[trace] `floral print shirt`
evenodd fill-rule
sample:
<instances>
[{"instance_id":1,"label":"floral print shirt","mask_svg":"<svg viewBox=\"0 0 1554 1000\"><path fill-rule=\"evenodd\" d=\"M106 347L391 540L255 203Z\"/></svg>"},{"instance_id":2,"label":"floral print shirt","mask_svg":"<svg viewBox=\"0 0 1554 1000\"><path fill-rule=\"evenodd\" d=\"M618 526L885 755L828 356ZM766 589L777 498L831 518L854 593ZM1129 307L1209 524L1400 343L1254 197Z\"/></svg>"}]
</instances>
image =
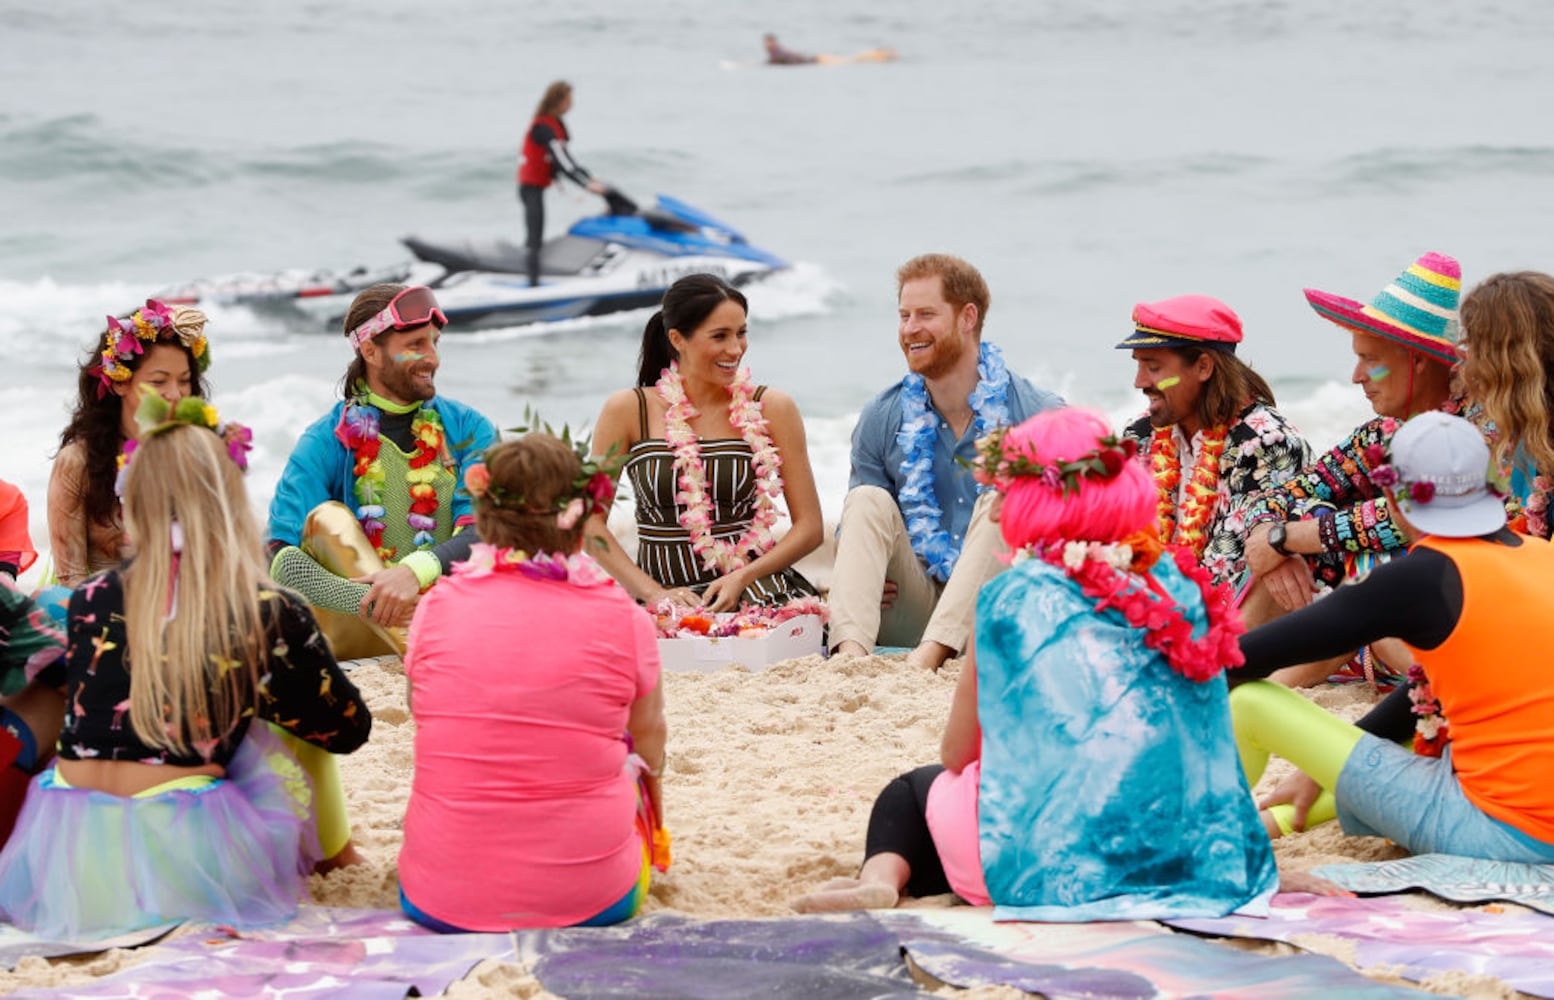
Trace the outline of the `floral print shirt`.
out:
<instances>
[{"instance_id":1,"label":"floral print shirt","mask_svg":"<svg viewBox=\"0 0 1554 1000\"><path fill-rule=\"evenodd\" d=\"M1243 512L1248 497L1282 483L1309 462L1311 452L1305 439L1277 410L1261 402L1249 405L1228 428L1225 450L1220 458L1219 500L1201 560L1217 583L1226 582L1238 588L1246 574L1244 547L1246 527ZM1131 423L1123 434L1139 443L1140 456L1147 456L1153 430L1146 415ZM1183 456L1183 479L1187 476L1198 447L1195 441L1191 456L1186 449L1178 449Z\"/></svg>"},{"instance_id":2,"label":"floral print shirt","mask_svg":"<svg viewBox=\"0 0 1554 1000\"><path fill-rule=\"evenodd\" d=\"M63 759L103 759L191 767L210 763L229 764L254 718L270 721L301 739L334 753L348 753L365 743L371 730L371 717L367 705L336 662L304 601L284 590L262 589L260 595L270 648L250 705L221 739L192 742L193 754L183 755L142 743L130 722L130 674L122 582L118 569L91 578L71 595L68 614L66 721L59 737L58 754Z\"/></svg>"}]
</instances>

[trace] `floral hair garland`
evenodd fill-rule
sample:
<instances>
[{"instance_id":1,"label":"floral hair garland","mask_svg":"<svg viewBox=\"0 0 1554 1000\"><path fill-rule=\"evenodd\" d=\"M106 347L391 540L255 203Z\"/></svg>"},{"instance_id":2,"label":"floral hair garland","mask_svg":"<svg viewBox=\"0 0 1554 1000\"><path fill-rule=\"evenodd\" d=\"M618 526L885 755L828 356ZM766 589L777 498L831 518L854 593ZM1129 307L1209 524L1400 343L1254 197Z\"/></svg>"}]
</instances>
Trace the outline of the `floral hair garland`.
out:
<instances>
[{"instance_id":1,"label":"floral hair garland","mask_svg":"<svg viewBox=\"0 0 1554 1000\"><path fill-rule=\"evenodd\" d=\"M748 368L739 367L730 386L729 422L752 451L755 503L751 523L739 537L728 541L712 536L712 504L708 496L705 465L700 454L699 440L689 423L699 415L686 393L677 363L672 361L655 386L665 405L665 440L674 453L678 487L675 498L680 508L678 518L705 569L725 574L738 570L771 548L775 541L771 530L777 522L776 498L782 494L781 457L766 430L768 424L756 399Z\"/></svg>"},{"instance_id":2,"label":"floral hair garland","mask_svg":"<svg viewBox=\"0 0 1554 1000\"><path fill-rule=\"evenodd\" d=\"M1436 492L1436 484L1427 480L1404 482L1391 462L1389 447L1392 435L1400 428L1400 423L1392 418L1384 418L1381 422L1381 429L1388 444L1374 443L1366 447L1363 453L1366 463L1370 468L1369 478L1374 485L1380 488L1392 488L1397 496L1407 502L1427 504L1433 500ZM1485 484L1489 492L1497 496L1504 496L1503 484L1492 478L1487 478ZM1397 490L1400 485L1407 489Z\"/></svg>"},{"instance_id":3,"label":"floral hair garland","mask_svg":"<svg viewBox=\"0 0 1554 1000\"><path fill-rule=\"evenodd\" d=\"M99 378L98 399L105 397L114 385L128 381L134 373L124 362L145 352L142 342L153 343L159 340L175 341L189 349L195 360L197 371L203 374L210 365L210 351L203 331L207 318L203 312L187 306L170 307L158 300L148 299L144 307L138 309L126 319L108 316L101 361L89 370Z\"/></svg>"},{"instance_id":4,"label":"floral hair garland","mask_svg":"<svg viewBox=\"0 0 1554 1000\"><path fill-rule=\"evenodd\" d=\"M606 456L592 456L591 437L574 437L569 427L564 424L559 431L540 421L532 412L526 411L523 425L511 429L513 433L543 432L555 437L574 451L580 463L580 470L567 489L556 497L549 506L533 507L521 493L491 483L487 461L495 448L488 450L483 460L472 464L465 471L464 487L472 498L480 503L523 514L540 515L554 512L558 528L569 531L588 515L606 515L615 497L615 481L623 461L614 447Z\"/></svg>"},{"instance_id":5,"label":"floral hair garland","mask_svg":"<svg viewBox=\"0 0 1554 1000\"><path fill-rule=\"evenodd\" d=\"M944 513L935 494L934 458L939 416L932 409L923 377L914 373L903 378L901 391L902 421L896 439L904 454L905 480L897 495L913 551L922 560L929 575L942 582L948 580L960 553L960 547L943 526ZM994 429L1010 423L1007 402L1010 379L1000 348L985 342L980 345L978 365L979 382L967 400L974 413L974 432L977 439L986 438Z\"/></svg>"},{"instance_id":6,"label":"floral hair garland","mask_svg":"<svg viewBox=\"0 0 1554 1000\"><path fill-rule=\"evenodd\" d=\"M248 469L248 453L252 447L252 432L245 426L235 422L220 420L216 408L200 397L188 396L171 405L160 395L148 389L143 389L135 417L139 436L126 441L117 461L115 493L122 497L129 463L135 452L139 441L183 425L206 427L222 437L229 456L242 472Z\"/></svg>"},{"instance_id":7,"label":"floral hair garland","mask_svg":"<svg viewBox=\"0 0 1554 1000\"><path fill-rule=\"evenodd\" d=\"M997 427L977 441L978 457L971 465L974 477L979 484L1007 491L1016 478L1038 478L1049 488L1068 494L1078 493L1082 479L1104 481L1116 477L1137 454L1137 444L1133 439L1110 435L1098 439L1097 447L1072 459L1045 464L1026 452L1006 450L1005 443L1008 427Z\"/></svg>"}]
</instances>

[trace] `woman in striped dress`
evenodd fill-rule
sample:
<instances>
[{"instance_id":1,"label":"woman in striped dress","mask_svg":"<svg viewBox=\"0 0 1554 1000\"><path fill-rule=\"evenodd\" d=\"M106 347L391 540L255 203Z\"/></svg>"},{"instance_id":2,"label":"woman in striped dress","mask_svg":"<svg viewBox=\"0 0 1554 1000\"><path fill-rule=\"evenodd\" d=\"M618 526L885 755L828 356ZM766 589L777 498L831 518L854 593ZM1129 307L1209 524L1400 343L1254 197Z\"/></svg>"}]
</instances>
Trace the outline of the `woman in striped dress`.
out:
<instances>
[{"instance_id":1,"label":"woman in striped dress","mask_svg":"<svg viewBox=\"0 0 1554 1000\"><path fill-rule=\"evenodd\" d=\"M602 409L593 439L595 454L625 454L624 471L635 492L639 547L635 563L598 519L589 532L591 551L634 598L650 605L664 599L717 611L735 610L743 603L770 605L817 593L792 565L820 545L822 534L821 510L808 457L802 419L792 398L777 390L754 386L741 362L747 347L747 303L743 294L712 274L693 274L679 280L664 295L663 308L650 319L644 332L637 387L612 394ZM773 533L779 496L788 509L793 525L779 540Z\"/></svg>"}]
</instances>

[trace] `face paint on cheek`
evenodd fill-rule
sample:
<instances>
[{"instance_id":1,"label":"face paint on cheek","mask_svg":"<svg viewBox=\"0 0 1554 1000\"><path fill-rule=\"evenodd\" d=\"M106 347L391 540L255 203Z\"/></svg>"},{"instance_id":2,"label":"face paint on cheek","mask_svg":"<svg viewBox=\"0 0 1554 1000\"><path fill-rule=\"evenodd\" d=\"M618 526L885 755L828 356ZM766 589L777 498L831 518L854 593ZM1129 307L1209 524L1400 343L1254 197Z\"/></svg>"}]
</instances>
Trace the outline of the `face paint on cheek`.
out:
<instances>
[{"instance_id":1,"label":"face paint on cheek","mask_svg":"<svg viewBox=\"0 0 1554 1000\"><path fill-rule=\"evenodd\" d=\"M1157 382L1155 386L1157 390L1163 391L1180 384L1181 380L1180 376L1171 376Z\"/></svg>"},{"instance_id":2,"label":"face paint on cheek","mask_svg":"<svg viewBox=\"0 0 1554 1000\"><path fill-rule=\"evenodd\" d=\"M404 364L415 362L424 359L425 355L420 353L407 351L399 354L394 357L395 363Z\"/></svg>"},{"instance_id":3,"label":"face paint on cheek","mask_svg":"<svg viewBox=\"0 0 1554 1000\"><path fill-rule=\"evenodd\" d=\"M1386 367L1378 365L1368 370L1366 374L1371 381L1379 382L1389 376L1391 370Z\"/></svg>"}]
</instances>

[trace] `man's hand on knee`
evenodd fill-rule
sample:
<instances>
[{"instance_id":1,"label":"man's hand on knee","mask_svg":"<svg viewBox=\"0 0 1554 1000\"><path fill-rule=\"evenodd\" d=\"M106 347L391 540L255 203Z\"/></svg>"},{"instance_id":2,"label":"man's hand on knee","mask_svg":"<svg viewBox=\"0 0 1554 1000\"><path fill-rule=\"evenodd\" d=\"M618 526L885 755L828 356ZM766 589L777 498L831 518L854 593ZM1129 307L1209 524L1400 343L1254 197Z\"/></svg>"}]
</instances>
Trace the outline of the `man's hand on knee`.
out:
<instances>
[{"instance_id":1,"label":"man's hand on knee","mask_svg":"<svg viewBox=\"0 0 1554 1000\"><path fill-rule=\"evenodd\" d=\"M352 578L352 582L367 584L369 589L361 601L360 615L386 627L402 627L408 625L420 593L420 584L413 570L405 566L393 566L366 576Z\"/></svg>"},{"instance_id":2,"label":"man's hand on knee","mask_svg":"<svg viewBox=\"0 0 1554 1000\"><path fill-rule=\"evenodd\" d=\"M1310 604L1315 587L1310 568L1303 557L1293 556L1285 559L1271 572L1263 576L1263 581L1271 597L1286 611L1293 611Z\"/></svg>"},{"instance_id":3,"label":"man's hand on knee","mask_svg":"<svg viewBox=\"0 0 1554 1000\"><path fill-rule=\"evenodd\" d=\"M884 584L880 606L882 610L887 610L893 606L899 595L899 591L898 586L895 581L887 579Z\"/></svg>"}]
</instances>

